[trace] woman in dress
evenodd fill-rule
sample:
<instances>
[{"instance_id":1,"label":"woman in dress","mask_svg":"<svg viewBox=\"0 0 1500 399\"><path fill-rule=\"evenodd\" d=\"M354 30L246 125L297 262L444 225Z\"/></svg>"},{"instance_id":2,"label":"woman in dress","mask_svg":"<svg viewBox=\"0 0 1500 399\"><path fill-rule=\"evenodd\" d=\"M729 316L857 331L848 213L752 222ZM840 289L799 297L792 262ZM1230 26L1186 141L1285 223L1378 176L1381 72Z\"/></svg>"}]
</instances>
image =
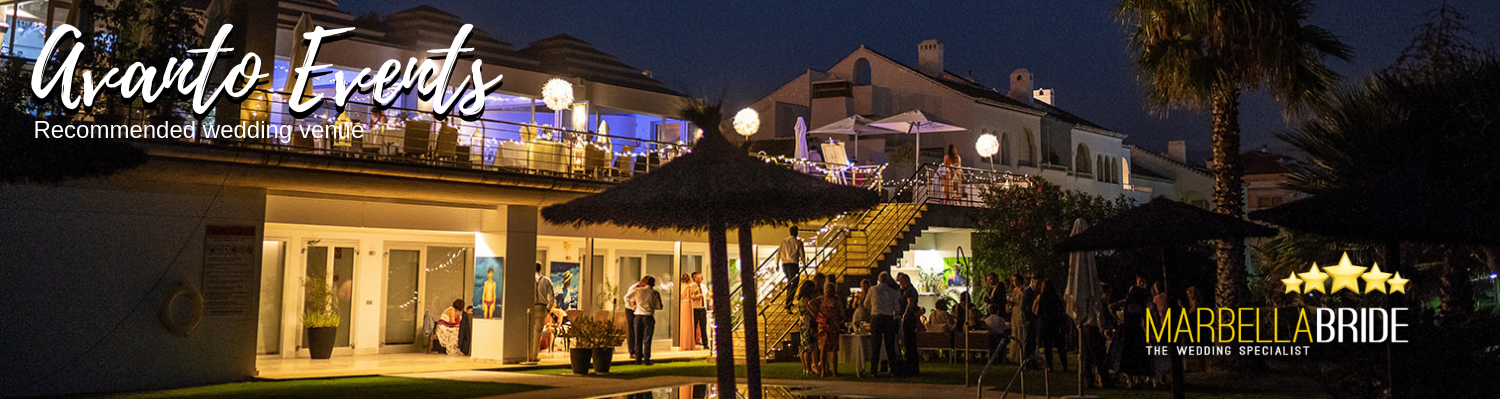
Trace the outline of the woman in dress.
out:
<instances>
[{"instance_id":1,"label":"woman in dress","mask_svg":"<svg viewBox=\"0 0 1500 399\"><path fill-rule=\"evenodd\" d=\"M935 304L936 310L930 315L926 321L926 331L931 332L946 333L956 330L954 316L948 312L949 306L947 299L940 299Z\"/></svg>"},{"instance_id":2,"label":"woman in dress","mask_svg":"<svg viewBox=\"0 0 1500 399\"><path fill-rule=\"evenodd\" d=\"M947 148L942 162L943 168L942 180L943 186L944 198L951 200L956 199L960 199L963 195L962 190L963 172L958 168L962 166L960 157L956 149L955 145L951 144Z\"/></svg>"},{"instance_id":3,"label":"woman in dress","mask_svg":"<svg viewBox=\"0 0 1500 399\"><path fill-rule=\"evenodd\" d=\"M799 284L797 296L800 305L799 310L801 332L800 337L800 354L804 375L811 375L815 374L815 365L820 362L814 357L817 352L817 325L814 317L815 305L819 298L818 289L814 283Z\"/></svg>"},{"instance_id":4,"label":"woman in dress","mask_svg":"<svg viewBox=\"0 0 1500 399\"><path fill-rule=\"evenodd\" d=\"M455 356L463 355L460 349L459 333L464 313L464 301L461 299L456 299L450 308L445 309L441 317L437 322L437 326L435 332L440 344L442 345L448 355Z\"/></svg>"},{"instance_id":5,"label":"woman in dress","mask_svg":"<svg viewBox=\"0 0 1500 399\"><path fill-rule=\"evenodd\" d=\"M1145 350L1146 344L1145 317L1152 307L1152 296L1148 291L1145 277L1136 277L1137 284L1129 288L1124 299L1111 305L1110 309L1122 309L1122 321L1119 327L1120 363L1118 373L1125 375L1126 388L1131 388L1148 382L1153 372L1153 363Z\"/></svg>"},{"instance_id":6,"label":"woman in dress","mask_svg":"<svg viewBox=\"0 0 1500 399\"><path fill-rule=\"evenodd\" d=\"M837 363L837 354L839 347L839 338L840 330L843 324L843 315L844 311L841 298L838 294L837 286L833 283L824 283L824 295L817 303L818 313L816 319L818 326L818 334L817 345L821 358L819 372L822 377L838 377Z\"/></svg>"},{"instance_id":7,"label":"woman in dress","mask_svg":"<svg viewBox=\"0 0 1500 399\"><path fill-rule=\"evenodd\" d=\"M871 319L871 313L869 305L865 299L871 288L870 283L868 279L862 279L860 282L860 291L853 296L853 305L854 309L851 321L857 324L863 322L868 323Z\"/></svg>"},{"instance_id":8,"label":"woman in dress","mask_svg":"<svg viewBox=\"0 0 1500 399\"><path fill-rule=\"evenodd\" d=\"M1010 316L1011 336L1019 344L1010 347L1009 358L1019 364L1025 361L1027 342L1029 332L1025 320L1025 306L1022 305L1026 287L1025 281L1020 274L1013 274L1012 279L1012 288L1009 292L1007 302L1010 306L1009 312Z\"/></svg>"}]
</instances>

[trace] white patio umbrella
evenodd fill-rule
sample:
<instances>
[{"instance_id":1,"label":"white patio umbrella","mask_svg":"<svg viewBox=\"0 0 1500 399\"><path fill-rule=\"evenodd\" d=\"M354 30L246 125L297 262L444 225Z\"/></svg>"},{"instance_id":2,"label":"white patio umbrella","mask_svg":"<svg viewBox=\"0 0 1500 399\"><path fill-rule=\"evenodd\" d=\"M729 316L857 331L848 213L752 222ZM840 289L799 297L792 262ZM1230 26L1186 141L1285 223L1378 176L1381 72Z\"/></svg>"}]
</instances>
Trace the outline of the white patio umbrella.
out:
<instances>
[{"instance_id":1,"label":"white patio umbrella","mask_svg":"<svg viewBox=\"0 0 1500 399\"><path fill-rule=\"evenodd\" d=\"M903 132L906 130L895 130L879 127L871 126L871 120L862 116L854 115L818 128L808 132L809 134L818 135L828 135L851 136L855 144L854 149L855 159L859 159L859 152L858 141L860 136L894 134Z\"/></svg>"},{"instance_id":2,"label":"white patio umbrella","mask_svg":"<svg viewBox=\"0 0 1500 399\"><path fill-rule=\"evenodd\" d=\"M1077 251L1069 253L1069 273L1064 297L1066 304L1066 311L1079 330L1079 355L1085 350L1082 338L1084 326L1098 324L1097 312L1100 305L1098 295L1099 280L1094 260L1094 251ZM1082 233L1088 228L1088 224L1080 218L1075 221L1070 235L1076 236ZM1085 368L1079 365L1079 395L1075 398L1088 398L1083 395Z\"/></svg>"},{"instance_id":3,"label":"white patio umbrella","mask_svg":"<svg viewBox=\"0 0 1500 399\"><path fill-rule=\"evenodd\" d=\"M916 141L914 161L914 168L920 168L920 134L925 132L930 133L967 131L967 129L953 125L932 117L921 110L913 110L870 123L870 126L880 127L892 130L905 131L915 135Z\"/></svg>"},{"instance_id":4,"label":"white patio umbrella","mask_svg":"<svg viewBox=\"0 0 1500 399\"><path fill-rule=\"evenodd\" d=\"M794 128L796 141L795 150L795 158L800 161L806 161L808 157L807 135L808 133L806 123L802 117L798 117ZM807 172L804 164L798 163L795 169L801 172Z\"/></svg>"}]
</instances>

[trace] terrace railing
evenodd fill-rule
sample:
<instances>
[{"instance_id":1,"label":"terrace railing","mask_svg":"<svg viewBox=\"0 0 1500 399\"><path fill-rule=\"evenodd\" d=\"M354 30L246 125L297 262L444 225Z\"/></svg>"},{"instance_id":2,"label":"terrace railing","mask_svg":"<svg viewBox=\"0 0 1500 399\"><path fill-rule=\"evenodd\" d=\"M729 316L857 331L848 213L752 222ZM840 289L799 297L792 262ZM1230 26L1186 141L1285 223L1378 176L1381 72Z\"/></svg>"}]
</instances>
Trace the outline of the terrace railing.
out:
<instances>
[{"instance_id":1,"label":"terrace railing","mask_svg":"<svg viewBox=\"0 0 1500 399\"><path fill-rule=\"evenodd\" d=\"M179 119L197 126L197 143L260 149L330 157L428 165L453 168L538 175L605 182L618 182L654 170L691 150L690 145L533 124L482 118L469 121L452 116L442 121L432 119L429 112L397 107L382 109L372 104L350 101L342 113L331 112L331 103L301 119L287 113L285 95L274 92L256 92L240 104L239 129L261 135L253 138L205 137L204 133L220 128L210 119L200 123L181 114ZM851 166L789 159L758 154L763 159L837 183L877 188L883 184L879 177L885 165ZM129 107L122 112L79 115L74 123L142 125L163 123L152 111ZM361 136L328 134L332 132L349 133L361 129Z\"/></svg>"}]
</instances>

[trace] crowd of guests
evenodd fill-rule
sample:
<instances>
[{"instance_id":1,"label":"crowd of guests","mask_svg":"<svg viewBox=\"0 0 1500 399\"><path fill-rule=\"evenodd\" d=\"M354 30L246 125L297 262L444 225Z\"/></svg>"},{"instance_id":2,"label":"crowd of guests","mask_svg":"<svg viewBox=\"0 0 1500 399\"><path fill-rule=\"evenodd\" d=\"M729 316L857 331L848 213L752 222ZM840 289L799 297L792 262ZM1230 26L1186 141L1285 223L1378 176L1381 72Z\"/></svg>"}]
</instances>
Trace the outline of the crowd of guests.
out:
<instances>
[{"instance_id":1,"label":"crowd of guests","mask_svg":"<svg viewBox=\"0 0 1500 399\"><path fill-rule=\"evenodd\" d=\"M820 273L797 285L791 301L801 324L800 355L805 375L836 376L840 333L848 331L844 323L868 327L874 353L869 364L873 376L918 377L922 355L918 345L920 333L985 332L997 362L1008 362L1034 369L1071 371L1067 354L1076 350L1081 339L1080 364L1091 387L1111 387L1121 383L1129 388L1161 385L1167 373L1166 359L1147 356L1145 319L1148 311L1159 317L1171 305L1160 283L1151 284L1139 276L1117 301L1108 284L1098 286L1096 313L1080 328L1067 313L1062 286L1035 275L1027 278L1018 274L1003 282L995 273L985 275L980 303L974 303L968 291L960 294L956 303L940 298L930 313L918 305L918 291L907 274L880 273L875 283L861 279L858 290L848 297L830 278ZM1194 310L1199 305L1195 288L1188 288L1181 306Z\"/></svg>"}]
</instances>

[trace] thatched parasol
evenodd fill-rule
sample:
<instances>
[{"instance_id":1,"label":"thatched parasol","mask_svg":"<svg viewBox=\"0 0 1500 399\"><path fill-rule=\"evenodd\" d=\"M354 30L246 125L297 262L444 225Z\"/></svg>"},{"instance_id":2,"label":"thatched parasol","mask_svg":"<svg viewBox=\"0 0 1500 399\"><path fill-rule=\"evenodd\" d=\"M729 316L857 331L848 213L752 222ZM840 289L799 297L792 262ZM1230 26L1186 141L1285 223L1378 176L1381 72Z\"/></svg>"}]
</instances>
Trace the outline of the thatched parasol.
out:
<instances>
[{"instance_id":1,"label":"thatched parasol","mask_svg":"<svg viewBox=\"0 0 1500 399\"><path fill-rule=\"evenodd\" d=\"M1144 205L1124 211L1113 217L1099 222L1081 233L1072 236L1057 245L1056 249L1061 252L1149 247L1158 248L1162 255L1163 285L1169 296L1169 303L1177 303L1171 300L1171 291L1168 276L1168 262L1167 249L1202 241L1218 239L1242 239L1247 237L1276 235L1277 230L1240 219L1159 197ZM1176 351L1169 351L1172 375L1171 389L1173 398L1184 398L1182 382L1183 376L1180 359Z\"/></svg>"},{"instance_id":2,"label":"thatched parasol","mask_svg":"<svg viewBox=\"0 0 1500 399\"><path fill-rule=\"evenodd\" d=\"M1438 190L1424 190L1405 184L1392 184L1370 189L1341 189L1291 202L1269 209L1252 212L1249 217L1290 229L1337 237L1378 241L1404 241L1451 244L1500 244L1500 236L1493 235L1493 227L1500 224L1500 214L1480 204L1456 200Z\"/></svg>"},{"instance_id":3,"label":"thatched parasol","mask_svg":"<svg viewBox=\"0 0 1500 399\"><path fill-rule=\"evenodd\" d=\"M742 241L749 238L748 230L755 225L797 223L835 216L849 210L869 208L878 204L877 193L856 187L835 185L817 178L767 163L734 146L720 132L721 112L719 106L698 102L684 109L682 117L703 129L703 135L692 151L651 172L616 185L602 192L542 209L542 217L549 222L575 226L606 223L653 230L707 231L709 236L719 392L720 397L734 397L735 390L727 256L726 228L740 228ZM743 310L754 313L756 297L753 260L745 259L741 271ZM758 346L755 316L746 315L746 356L757 356ZM749 397L759 398L759 359L748 359L747 366Z\"/></svg>"},{"instance_id":4,"label":"thatched parasol","mask_svg":"<svg viewBox=\"0 0 1500 399\"><path fill-rule=\"evenodd\" d=\"M1057 245L1057 250L1061 252L1167 246L1187 244L1199 241L1276 235L1276 229L1260 225L1240 219L1159 197L1144 205L1123 211L1114 217L1099 222L1078 235L1071 236Z\"/></svg>"}]
</instances>

